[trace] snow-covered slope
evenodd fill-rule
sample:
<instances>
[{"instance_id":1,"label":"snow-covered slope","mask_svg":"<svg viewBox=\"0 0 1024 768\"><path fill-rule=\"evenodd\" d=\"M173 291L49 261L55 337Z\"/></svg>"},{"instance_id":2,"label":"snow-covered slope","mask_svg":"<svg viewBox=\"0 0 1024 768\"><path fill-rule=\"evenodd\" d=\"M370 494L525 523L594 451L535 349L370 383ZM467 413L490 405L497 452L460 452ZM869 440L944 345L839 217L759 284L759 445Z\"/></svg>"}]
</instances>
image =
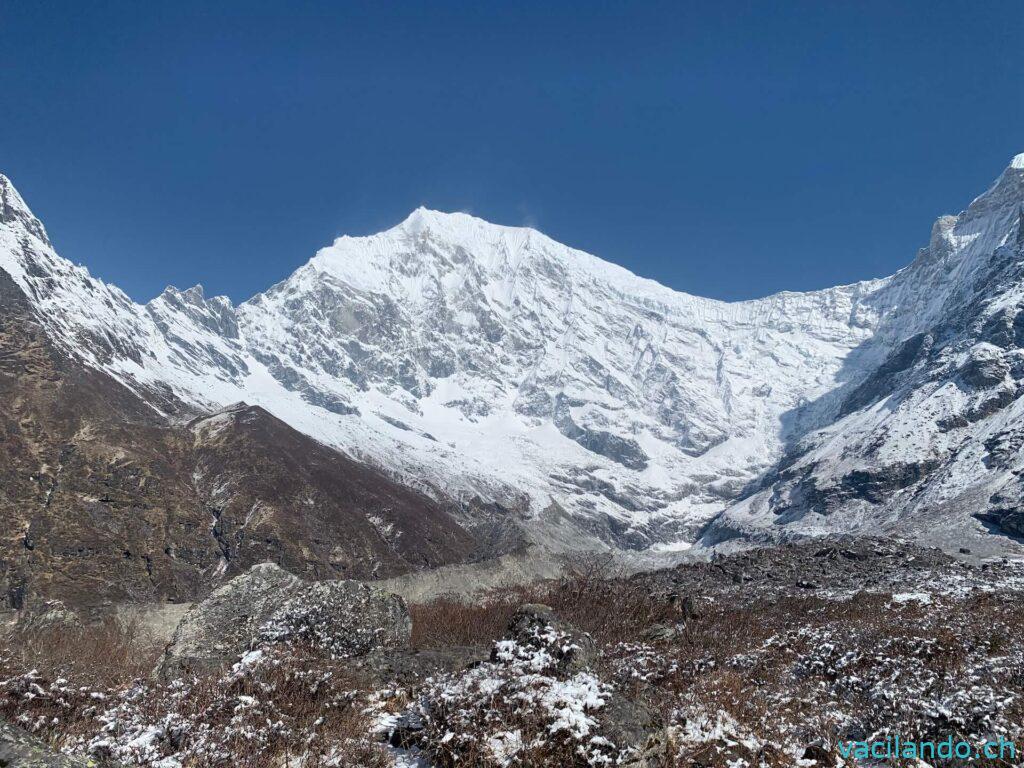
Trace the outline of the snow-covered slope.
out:
<instances>
[{"instance_id":1,"label":"snow-covered slope","mask_svg":"<svg viewBox=\"0 0 1024 768\"><path fill-rule=\"evenodd\" d=\"M206 298L200 288L170 289L144 307L59 257L11 184L0 176L0 264L26 292L55 339L71 353L116 376L168 413L177 400L204 411L241 400L261 406L302 431L439 495L507 510L525 519L547 518L563 509L579 528L630 548L693 538L704 523L756 487L788 450L799 444L803 458L845 451L848 429L868 434L877 398L861 384L907 339L940 325L987 280L997 247L1015 236L1024 165L1019 157L994 187L958 218L939 219L930 244L911 266L890 278L808 293L783 293L756 301L725 303L678 293L528 229L493 225L470 216L419 210L393 229L368 237L339 239L284 281L235 308L224 297ZM774 523L776 506L758 503L768 518L756 521L746 501L739 522L722 524L717 537Z\"/></svg>"},{"instance_id":2,"label":"snow-covered slope","mask_svg":"<svg viewBox=\"0 0 1024 768\"><path fill-rule=\"evenodd\" d=\"M849 383L828 397L838 408L834 422L794 443L785 461L757 493L733 506L705 532L703 544L718 544L737 535L747 540L850 531L896 530L945 547L989 551L1024 542L1024 354L1024 159L1020 154L990 189L957 217L941 217L935 224L930 242L910 266L893 277L887 290L905 311L886 318L878 332L850 361L866 356L884 361L852 372Z\"/></svg>"}]
</instances>

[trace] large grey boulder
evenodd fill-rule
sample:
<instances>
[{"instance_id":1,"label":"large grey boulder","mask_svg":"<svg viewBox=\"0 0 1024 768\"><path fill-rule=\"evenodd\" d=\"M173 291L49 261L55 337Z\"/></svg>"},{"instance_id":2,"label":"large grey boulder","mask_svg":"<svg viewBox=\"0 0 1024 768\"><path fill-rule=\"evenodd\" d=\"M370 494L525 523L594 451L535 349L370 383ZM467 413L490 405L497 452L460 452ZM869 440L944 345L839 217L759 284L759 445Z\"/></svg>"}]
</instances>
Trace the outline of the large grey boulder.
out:
<instances>
[{"instance_id":1,"label":"large grey boulder","mask_svg":"<svg viewBox=\"0 0 1024 768\"><path fill-rule=\"evenodd\" d=\"M263 563L238 576L192 607L181 620L156 671L160 678L172 679L183 674L214 670L225 666L250 650L275 644L286 643L308 647L335 658L359 656L379 648L402 648L408 646L412 627L407 607L401 597L355 581L306 582L271 563Z\"/></svg>"}]
</instances>

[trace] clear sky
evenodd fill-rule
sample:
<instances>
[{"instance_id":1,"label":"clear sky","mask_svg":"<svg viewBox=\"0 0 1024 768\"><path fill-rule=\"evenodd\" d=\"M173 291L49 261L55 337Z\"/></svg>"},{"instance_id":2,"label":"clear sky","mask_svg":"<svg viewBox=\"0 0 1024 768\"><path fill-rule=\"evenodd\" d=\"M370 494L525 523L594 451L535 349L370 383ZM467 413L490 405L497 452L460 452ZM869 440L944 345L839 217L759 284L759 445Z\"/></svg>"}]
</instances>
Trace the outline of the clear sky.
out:
<instances>
[{"instance_id":1,"label":"clear sky","mask_svg":"<svg viewBox=\"0 0 1024 768\"><path fill-rule=\"evenodd\" d=\"M911 260L937 214L962 210L1024 147L1024 7L1020 2L532 2L262 2L0 0L0 164L47 226L60 252L146 301L168 284L193 285L241 300L283 278L339 234L368 234L399 222L416 206L465 211L505 224L525 224L683 291L727 299L750 298L785 289L810 289L888 274Z\"/></svg>"}]
</instances>

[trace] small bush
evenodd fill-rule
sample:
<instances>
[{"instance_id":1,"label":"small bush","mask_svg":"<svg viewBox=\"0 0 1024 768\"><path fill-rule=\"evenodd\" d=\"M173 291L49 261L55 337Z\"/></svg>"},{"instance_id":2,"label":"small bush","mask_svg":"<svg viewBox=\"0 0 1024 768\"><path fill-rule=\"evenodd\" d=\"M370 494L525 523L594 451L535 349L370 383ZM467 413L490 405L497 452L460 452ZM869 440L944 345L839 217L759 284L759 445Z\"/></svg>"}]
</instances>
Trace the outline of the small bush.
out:
<instances>
[{"instance_id":1,"label":"small bush","mask_svg":"<svg viewBox=\"0 0 1024 768\"><path fill-rule=\"evenodd\" d=\"M603 643L613 643L633 639L654 623L675 623L680 617L680 607L653 593L642 579L617 578L610 565L610 558L578 557L565 578L518 587L498 589L477 598L471 603L453 596L445 596L429 602L410 606L413 623L413 644L417 647L440 647L458 645L486 647L501 638L516 608L526 603L548 604L563 619Z\"/></svg>"}]
</instances>

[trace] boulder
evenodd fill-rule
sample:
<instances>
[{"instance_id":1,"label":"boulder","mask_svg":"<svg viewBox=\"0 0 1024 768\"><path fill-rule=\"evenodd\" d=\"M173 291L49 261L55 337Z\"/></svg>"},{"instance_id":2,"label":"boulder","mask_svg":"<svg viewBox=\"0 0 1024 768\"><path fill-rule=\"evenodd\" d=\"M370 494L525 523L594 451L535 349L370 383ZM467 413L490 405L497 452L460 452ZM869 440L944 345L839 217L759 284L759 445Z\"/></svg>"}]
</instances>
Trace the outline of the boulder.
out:
<instances>
[{"instance_id":1,"label":"boulder","mask_svg":"<svg viewBox=\"0 0 1024 768\"><path fill-rule=\"evenodd\" d=\"M30 600L18 614L17 623L19 631L26 632L64 632L82 628L82 623L79 617L60 600L50 600L40 601Z\"/></svg>"},{"instance_id":2,"label":"boulder","mask_svg":"<svg viewBox=\"0 0 1024 768\"><path fill-rule=\"evenodd\" d=\"M646 629L641 636L645 642L654 643L658 643L670 641L677 636L678 632L676 628L672 626L660 623L655 623Z\"/></svg>"},{"instance_id":3,"label":"boulder","mask_svg":"<svg viewBox=\"0 0 1024 768\"><path fill-rule=\"evenodd\" d=\"M624 751L624 765L634 768L655 768L669 764L668 735L656 712L641 702L629 699L618 692L612 692L599 714L602 735Z\"/></svg>"},{"instance_id":4,"label":"boulder","mask_svg":"<svg viewBox=\"0 0 1024 768\"><path fill-rule=\"evenodd\" d=\"M541 604L524 604L518 608L511 620L505 637L527 648L539 648L549 646L552 629L555 633L566 636L557 649L557 668L559 673L569 674L588 668L597 658L598 652L595 642L589 635L580 632L556 616L551 607Z\"/></svg>"},{"instance_id":5,"label":"boulder","mask_svg":"<svg viewBox=\"0 0 1024 768\"><path fill-rule=\"evenodd\" d=\"M303 584L299 592L286 599L260 628L258 639L260 643L286 642L311 647L334 658L349 658L363 655L380 648L404 648L410 643L412 627L410 615L402 598L356 581L346 580Z\"/></svg>"},{"instance_id":6,"label":"boulder","mask_svg":"<svg viewBox=\"0 0 1024 768\"><path fill-rule=\"evenodd\" d=\"M675 754L673 734L669 728L658 728L647 735L645 741L639 742L632 752L622 758L621 768L662 768L662 766L674 764Z\"/></svg>"},{"instance_id":7,"label":"boulder","mask_svg":"<svg viewBox=\"0 0 1024 768\"><path fill-rule=\"evenodd\" d=\"M411 634L411 621L406 605L400 597L355 581L306 582L271 563L263 563L236 577L191 608L180 621L155 673L163 679L172 679L186 673L210 671L226 666L248 651L271 644L286 643L309 647L335 658L358 656L379 648L398 648L408 646Z\"/></svg>"},{"instance_id":8,"label":"boulder","mask_svg":"<svg viewBox=\"0 0 1024 768\"><path fill-rule=\"evenodd\" d=\"M835 756L821 745L813 744L806 747L801 760L815 763L814 764L818 768L833 768L836 763Z\"/></svg>"}]
</instances>

